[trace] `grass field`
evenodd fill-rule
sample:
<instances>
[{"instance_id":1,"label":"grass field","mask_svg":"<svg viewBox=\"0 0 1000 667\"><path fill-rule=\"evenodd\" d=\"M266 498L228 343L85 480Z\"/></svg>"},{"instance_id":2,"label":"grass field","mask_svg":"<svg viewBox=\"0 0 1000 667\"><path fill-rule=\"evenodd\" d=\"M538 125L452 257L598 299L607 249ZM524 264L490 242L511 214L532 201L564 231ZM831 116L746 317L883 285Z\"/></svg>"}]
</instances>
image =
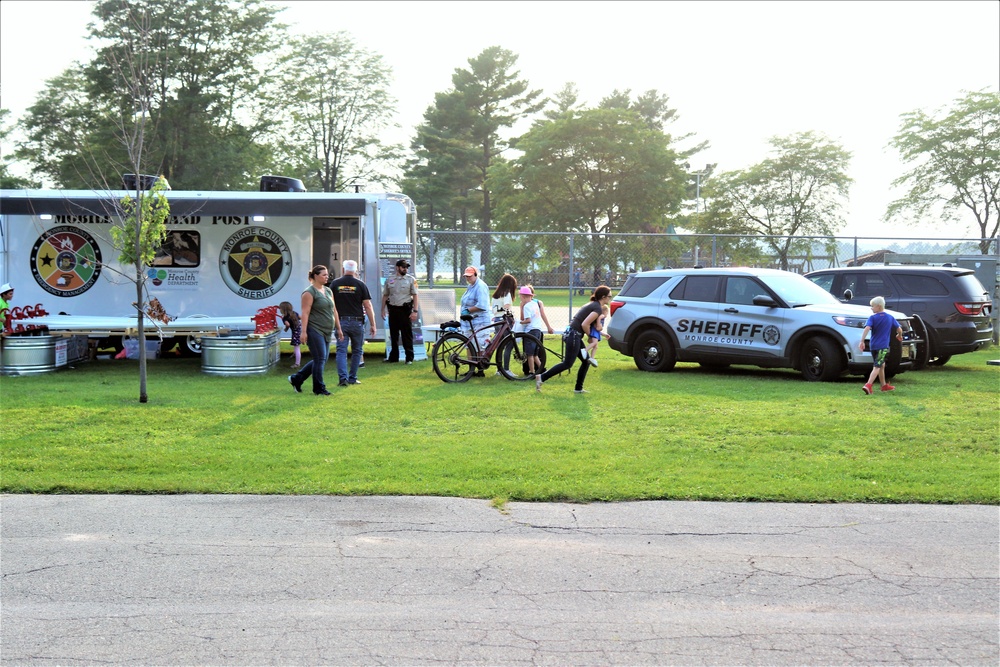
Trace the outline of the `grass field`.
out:
<instances>
[{"instance_id":1,"label":"grass field","mask_svg":"<svg viewBox=\"0 0 1000 667\"><path fill-rule=\"evenodd\" d=\"M683 362L671 374L644 374L628 359L601 346L599 367L589 374L586 395L574 395L571 376L554 377L537 395L532 383L514 383L491 374L464 384L442 384L426 360L410 366L381 364L381 344L369 344L361 385L337 389L333 368L330 397L294 393L287 381L289 356L266 375L228 378L204 375L199 360L169 359L150 361L148 405L138 404L137 362L101 360L43 375L0 378L0 403L4 424L0 445L0 490L15 493L228 493L458 496L504 500L571 501L654 499L971 503L1000 503L1000 369L985 363L1000 356L998 348L954 357L946 366L898 376L896 392L864 396L858 376L831 383L808 383L791 371L742 368L711 372Z\"/></svg>"}]
</instances>

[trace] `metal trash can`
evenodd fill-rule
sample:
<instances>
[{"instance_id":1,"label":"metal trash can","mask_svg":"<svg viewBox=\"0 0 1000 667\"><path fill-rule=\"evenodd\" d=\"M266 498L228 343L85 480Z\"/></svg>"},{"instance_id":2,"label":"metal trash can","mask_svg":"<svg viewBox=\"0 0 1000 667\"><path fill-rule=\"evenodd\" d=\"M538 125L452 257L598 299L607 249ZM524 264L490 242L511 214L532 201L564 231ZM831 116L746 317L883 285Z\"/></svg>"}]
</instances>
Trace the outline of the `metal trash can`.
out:
<instances>
[{"instance_id":1,"label":"metal trash can","mask_svg":"<svg viewBox=\"0 0 1000 667\"><path fill-rule=\"evenodd\" d=\"M10 376L39 374L53 371L57 369L56 356L56 344L62 337L51 335L29 335L4 337L0 346L0 374Z\"/></svg>"},{"instance_id":2,"label":"metal trash can","mask_svg":"<svg viewBox=\"0 0 1000 667\"><path fill-rule=\"evenodd\" d=\"M280 360L280 333L276 331L262 336L257 335L234 337L205 337L201 338L202 364L202 371L208 374L228 376L241 376L266 373Z\"/></svg>"}]
</instances>

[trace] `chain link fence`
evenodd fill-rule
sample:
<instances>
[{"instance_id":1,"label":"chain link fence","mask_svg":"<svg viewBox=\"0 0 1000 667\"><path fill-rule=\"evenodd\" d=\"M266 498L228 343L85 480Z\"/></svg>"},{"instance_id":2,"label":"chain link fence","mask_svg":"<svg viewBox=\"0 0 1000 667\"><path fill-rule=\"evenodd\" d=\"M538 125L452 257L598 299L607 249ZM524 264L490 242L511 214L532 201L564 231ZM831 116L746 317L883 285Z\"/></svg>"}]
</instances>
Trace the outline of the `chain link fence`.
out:
<instances>
[{"instance_id":1,"label":"chain link fence","mask_svg":"<svg viewBox=\"0 0 1000 667\"><path fill-rule=\"evenodd\" d=\"M561 307L547 309L553 326L564 327L577 307L582 306L596 286L604 284L617 291L632 272L663 268L739 266L777 268L803 274L824 268L865 264L949 264L973 267L996 303L1000 300L1000 260L1000 239L964 239L829 237L781 237L677 234L600 234L528 232L500 233L441 231L418 232L416 276L424 288L464 288L462 273L467 265L478 267L485 282L494 287L504 272L516 276L519 285L529 284Z\"/></svg>"}]
</instances>

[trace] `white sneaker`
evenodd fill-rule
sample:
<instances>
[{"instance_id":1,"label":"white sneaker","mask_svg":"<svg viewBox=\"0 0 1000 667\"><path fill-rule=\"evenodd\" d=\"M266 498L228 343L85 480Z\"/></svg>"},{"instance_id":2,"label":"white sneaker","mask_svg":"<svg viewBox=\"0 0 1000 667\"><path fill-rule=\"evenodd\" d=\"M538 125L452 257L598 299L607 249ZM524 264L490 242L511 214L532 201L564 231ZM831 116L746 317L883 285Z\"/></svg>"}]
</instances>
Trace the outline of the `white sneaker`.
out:
<instances>
[{"instance_id":1,"label":"white sneaker","mask_svg":"<svg viewBox=\"0 0 1000 667\"><path fill-rule=\"evenodd\" d=\"M541 392L542 384L543 383L541 375L536 375L535 379L536 391L537 392Z\"/></svg>"},{"instance_id":2,"label":"white sneaker","mask_svg":"<svg viewBox=\"0 0 1000 667\"><path fill-rule=\"evenodd\" d=\"M583 389L580 389L576 390L575 388L574 393L578 394L591 393L587 390Z\"/></svg>"},{"instance_id":3,"label":"white sneaker","mask_svg":"<svg viewBox=\"0 0 1000 667\"><path fill-rule=\"evenodd\" d=\"M587 349L582 347L580 353L580 355L581 359L585 360L585 361L589 359L589 353Z\"/></svg>"},{"instance_id":4,"label":"white sneaker","mask_svg":"<svg viewBox=\"0 0 1000 667\"><path fill-rule=\"evenodd\" d=\"M590 364L594 367L598 367L598 361L592 357L591 356L588 360Z\"/></svg>"}]
</instances>

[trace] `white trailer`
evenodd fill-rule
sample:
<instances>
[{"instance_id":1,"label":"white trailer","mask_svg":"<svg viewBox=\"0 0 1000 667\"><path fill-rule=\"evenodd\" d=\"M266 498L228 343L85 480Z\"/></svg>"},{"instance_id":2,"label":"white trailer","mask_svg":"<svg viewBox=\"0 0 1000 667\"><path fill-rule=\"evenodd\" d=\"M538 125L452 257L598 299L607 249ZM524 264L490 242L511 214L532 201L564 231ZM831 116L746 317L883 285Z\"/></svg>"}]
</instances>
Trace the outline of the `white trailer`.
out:
<instances>
[{"instance_id":1,"label":"white trailer","mask_svg":"<svg viewBox=\"0 0 1000 667\"><path fill-rule=\"evenodd\" d=\"M224 331L253 331L256 311L288 300L297 312L309 270L318 263L329 267L331 278L340 277L343 260L354 259L372 295L373 305L380 303L382 285L400 257L415 263L416 208L409 196L392 193L311 193L300 191L263 191L282 179L264 176L260 192L169 191L165 193L171 206L167 238L146 274L148 297L158 299L164 311L182 326L160 325L164 348L180 343L182 353L197 354L201 337ZM48 325L52 332L82 333L101 339L100 347L122 348L121 338L136 327L135 286L128 278L135 271L121 265L110 241L110 227L117 222L112 204L133 191L1 190L0 195L0 284L8 282L16 289L12 305L51 315L22 322ZM385 339L384 323L379 321L377 339ZM86 318L101 318L88 327ZM158 335L154 326L147 335Z\"/></svg>"}]
</instances>

